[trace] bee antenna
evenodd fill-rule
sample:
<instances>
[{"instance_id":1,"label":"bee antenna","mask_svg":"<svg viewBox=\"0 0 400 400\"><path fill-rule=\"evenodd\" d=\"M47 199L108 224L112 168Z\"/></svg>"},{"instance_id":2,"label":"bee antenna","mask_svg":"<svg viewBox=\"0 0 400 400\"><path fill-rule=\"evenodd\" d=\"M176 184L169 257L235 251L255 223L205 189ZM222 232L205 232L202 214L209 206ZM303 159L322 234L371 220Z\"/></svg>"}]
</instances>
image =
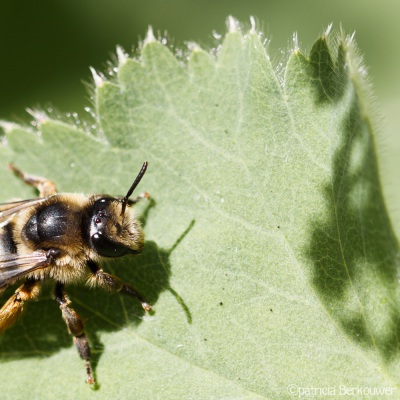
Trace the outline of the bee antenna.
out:
<instances>
[{"instance_id":1,"label":"bee antenna","mask_svg":"<svg viewBox=\"0 0 400 400\"><path fill-rule=\"evenodd\" d=\"M128 202L129 197L130 197L137 186L141 180L146 171L148 165L148 161L144 162L142 167L136 178L125 196L122 200L122 209L121 216L123 216L125 212L126 206Z\"/></svg>"}]
</instances>

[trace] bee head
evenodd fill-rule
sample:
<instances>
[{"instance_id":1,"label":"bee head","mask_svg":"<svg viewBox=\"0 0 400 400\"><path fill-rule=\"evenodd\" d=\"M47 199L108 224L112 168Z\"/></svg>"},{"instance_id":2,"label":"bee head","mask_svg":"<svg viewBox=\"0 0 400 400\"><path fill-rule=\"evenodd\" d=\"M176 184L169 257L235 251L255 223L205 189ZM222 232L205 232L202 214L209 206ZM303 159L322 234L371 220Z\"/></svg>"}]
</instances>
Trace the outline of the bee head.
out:
<instances>
[{"instance_id":1,"label":"bee head","mask_svg":"<svg viewBox=\"0 0 400 400\"><path fill-rule=\"evenodd\" d=\"M120 199L106 196L102 197L95 196L94 201L90 207L88 233L90 246L99 255L105 257L119 257L128 254L137 254L141 252L144 244L144 235L140 223L135 217L133 209L129 207L127 209L129 198L147 169L147 162L146 162L129 190L124 198Z\"/></svg>"}]
</instances>

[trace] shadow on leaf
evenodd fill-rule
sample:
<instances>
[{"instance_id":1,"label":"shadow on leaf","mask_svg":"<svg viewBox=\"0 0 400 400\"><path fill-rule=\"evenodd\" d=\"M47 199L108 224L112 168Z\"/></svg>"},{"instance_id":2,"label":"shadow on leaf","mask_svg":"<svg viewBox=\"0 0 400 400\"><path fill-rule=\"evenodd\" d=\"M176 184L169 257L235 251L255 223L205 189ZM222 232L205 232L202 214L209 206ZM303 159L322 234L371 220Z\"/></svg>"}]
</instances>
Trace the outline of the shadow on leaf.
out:
<instances>
[{"instance_id":1,"label":"shadow on leaf","mask_svg":"<svg viewBox=\"0 0 400 400\"><path fill-rule=\"evenodd\" d=\"M312 233L309 246L305 251L307 257L311 258L313 266L313 278L312 283L326 308L346 334L359 345L365 348L373 348L384 362L389 362L399 351L400 323L400 315L398 306L395 301L398 296L398 244L390 224L382 196L370 123L360 111L360 101L350 82L344 90L345 82L336 80L343 74L338 69L332 72L339 87L335 89L335 96L331 96L331 101L341 101L341 96L348 96L350 107L343 119L341 129L342 137L338 138L335 151L332 157L332 176L323 189L323 194L326 204L326 210L323 216L315 218L311 223ZM316 80L318 103L329 90L322 90L321 81ZM314 55L315 59L322 59Z\"/></svg>"}]
</instances>

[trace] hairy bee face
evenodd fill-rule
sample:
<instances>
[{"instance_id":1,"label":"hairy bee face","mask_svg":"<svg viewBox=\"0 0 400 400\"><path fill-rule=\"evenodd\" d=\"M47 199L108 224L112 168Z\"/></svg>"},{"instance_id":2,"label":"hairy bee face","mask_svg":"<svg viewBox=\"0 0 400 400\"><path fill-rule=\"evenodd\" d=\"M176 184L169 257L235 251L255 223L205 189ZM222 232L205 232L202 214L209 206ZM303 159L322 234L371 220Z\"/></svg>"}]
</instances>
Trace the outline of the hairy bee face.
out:
<instances>
[{"instance_id":1,"label":"hairy bee face","mask_svg":"<svg viewBox=\"0 0 400 400\"><path fill-rule=\"evenodd\" d=\"M87 227L88 242L91 248L99 255L105 257L119 257L128 254L137 254L141 252L144 244L144 236L140 224L135 217L133 209L127 208L122 215L123 210L121 201L111 197L103 197L93 201L88 211L88 215L89 221L83 221L83 225Z\"/></svg>"}]
</instances>

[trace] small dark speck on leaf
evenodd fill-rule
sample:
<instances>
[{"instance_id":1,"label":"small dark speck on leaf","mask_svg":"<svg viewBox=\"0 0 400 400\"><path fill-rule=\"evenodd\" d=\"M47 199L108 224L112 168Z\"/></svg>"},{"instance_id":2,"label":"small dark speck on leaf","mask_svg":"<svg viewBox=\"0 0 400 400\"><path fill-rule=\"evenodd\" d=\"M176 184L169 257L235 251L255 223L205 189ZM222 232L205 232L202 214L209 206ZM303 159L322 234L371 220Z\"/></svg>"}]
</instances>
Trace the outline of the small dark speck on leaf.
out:
<instances>
[{"instance_id":1,"label":"small dark speck on leaf","mask_svg":"<svg viewBox=\"0 0 400 400\"><path fill-rule=\"evenodd\" d=\"M222 306L223 304L223 302L220 302L219 305Z\"/></svg>"},{"instance_id":2,"label":"small dark speck on leaf","mask_svg":"<svg viewBox=\"0 0 400 400\"><path fill-rule=\"evenodd\" d=\"M216 107L220 106L218 105L220 104L215 104Z\"/></svg>"},{"instance_id":3,"label":"small dark speck on leaf","mask_svg":"<svg viewBox=\"0 0 400 400\"><path fill-rule=\"evenodd\" d=\"M280 226L277 226L278 229L280 229Z\"/></svg>"},{"instance_id":4,"label":"small dark speck on leaf","mask_svg":"<svg viewBox=\"0 0 400 400\"><path fill-rule=\"evenodd\" d=\"M270 312L273 312L273 309L270 309Z\"/></svg>"},{"instance_id":5,"label":"small dark speck on leaf","mask_svg":"<svg viewBox=\"0 0 400 400\"><path fill-rule=\"evenodd\" d=\"M204 341L207 341L207 338L204 338Z\"/></svg>"}]
</instances>

